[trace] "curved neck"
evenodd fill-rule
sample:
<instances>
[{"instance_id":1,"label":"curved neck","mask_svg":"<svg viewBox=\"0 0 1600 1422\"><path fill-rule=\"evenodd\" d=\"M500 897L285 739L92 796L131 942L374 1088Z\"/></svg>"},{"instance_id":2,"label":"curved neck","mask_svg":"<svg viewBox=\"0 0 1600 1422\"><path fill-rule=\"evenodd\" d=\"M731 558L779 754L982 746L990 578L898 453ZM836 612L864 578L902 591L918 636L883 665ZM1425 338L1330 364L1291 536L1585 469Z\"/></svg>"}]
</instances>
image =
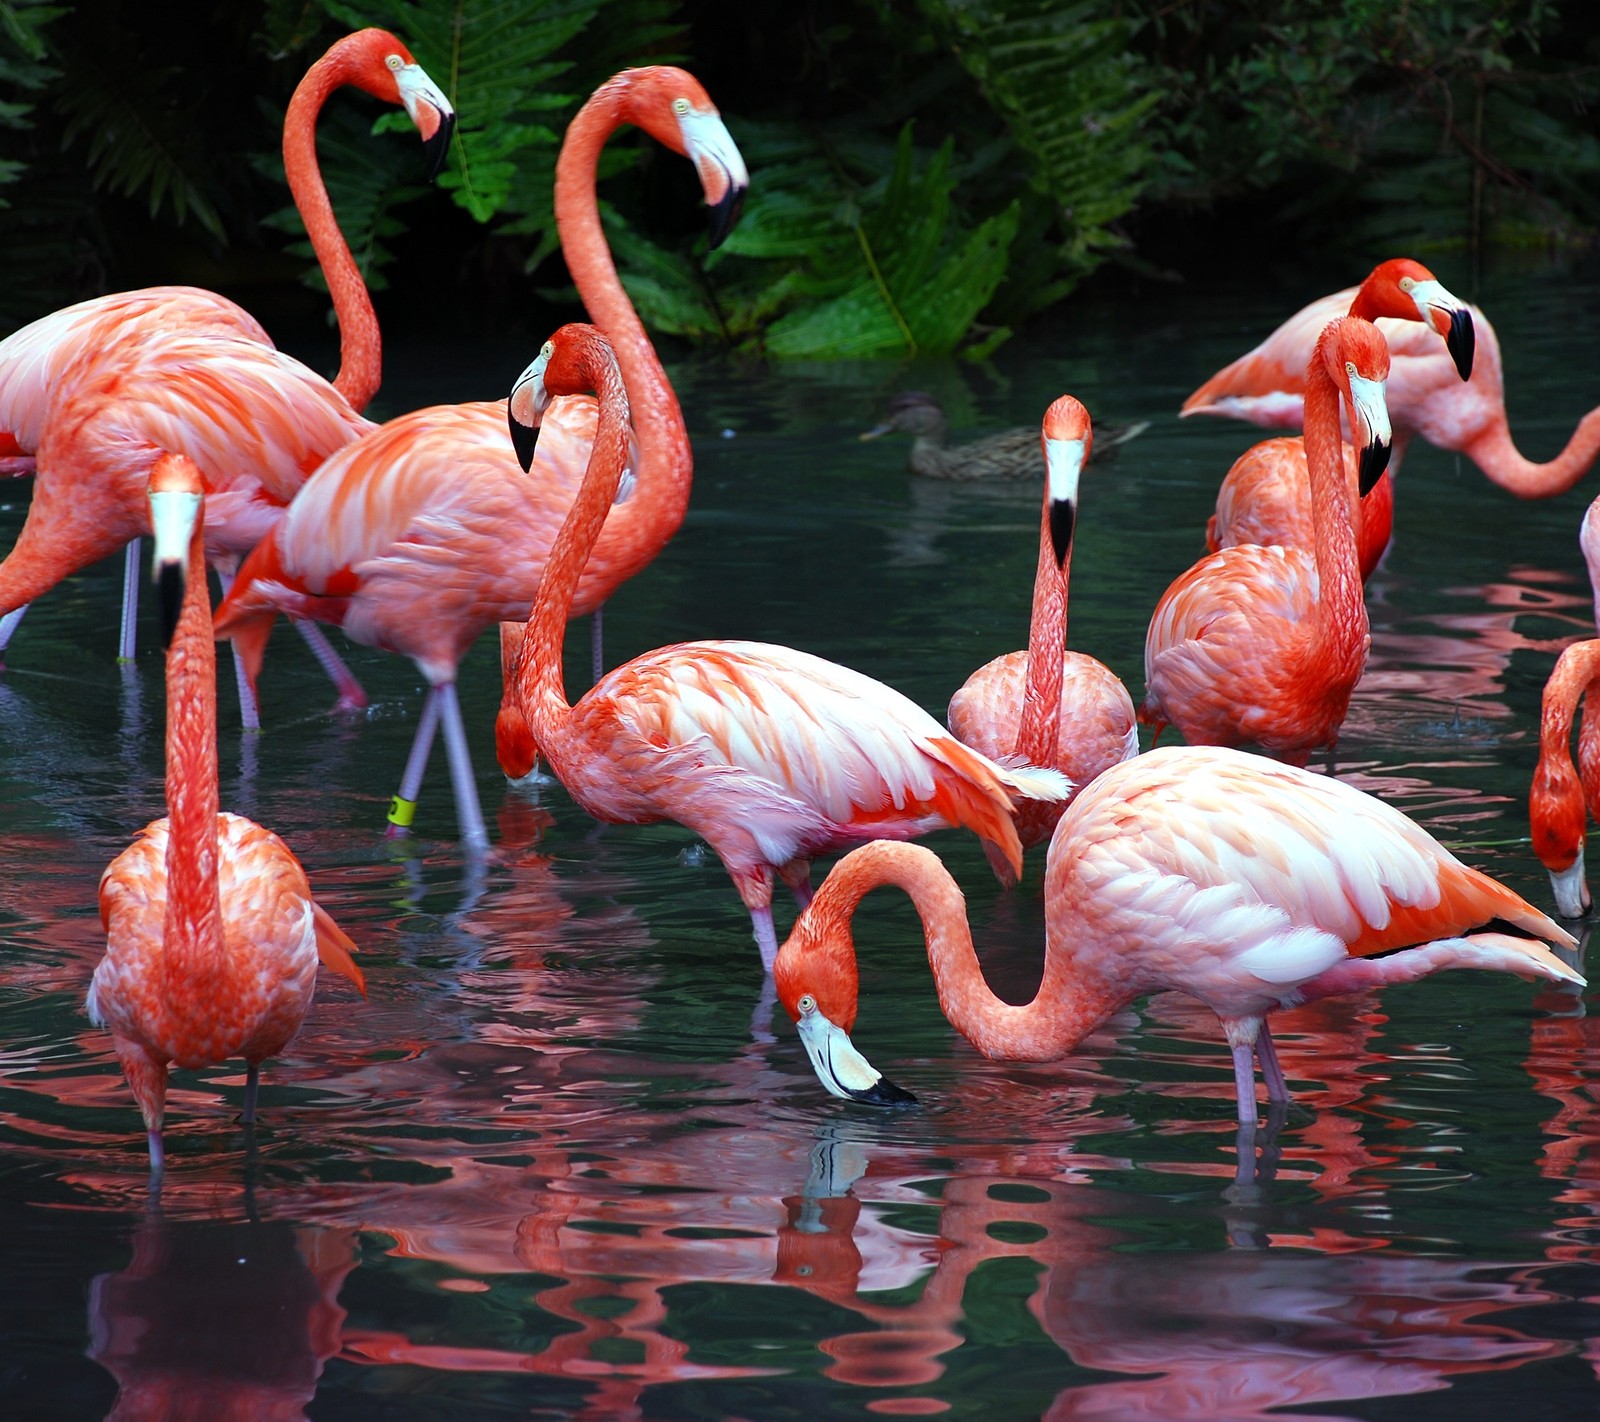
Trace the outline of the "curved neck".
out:
<instances>
[{"instance_id":1,"label":"curved neck","mask_svg":"<svg viewBox=\"0 0 1600 1422\"><path fill-rule=\"evenodd\" d=\"M1578 702L1600 675L1600 638L1572 644L1564 650L1548 679L1542 695L1539 738L1541 767L1563 761L1571 767L1571 732ZM1595 715L1597 698L1592 696L1586 701L1583 732L1580 737L1580 751L1588 751L1590 742L1600 730L1600 716ZM1589 757L1580 754L1580 761Z\"/></svg>"},{"instance_id":2,"label":"curved neck","mask_svg":"<svg viewBox=\"0 0 1600 1422\"><path fill-rule=\"evenodd\" d=\"M1512 440L1502 404L1489 422L1462 450L1492 481L1520 498L1543 498L1561 494L1576 484L1588 471L1600 453L1600 407L1585 414L1562 452L1549 462L1536 463L1521 455Z\"/></svg>"},{"instance_id":3,"label":"curved neck","mask_svg":"<svg viewBox=\"0 0 1600 1422\"><path fill-rule=\"evenodd\" d=\"M928 956L942 1010L953 1025L985 1055L1002 1060L1054 1060L1068 1053L1124 1002L1124 998L1106 985L1074 976L1071 954L1048 930L1043 979L1034 1000L1024 1005L1010 1005L995 995L986 982L974 948L961 890L936 856L922 846L894 841L875 841L842 860L817 891L817 901L828 895L846 916L869 890L880 885L896 885L910 896L922 921Z\"/></svg>"},{"instance_id":4,"label":"curved neck","mask_svg":"<svg viewBox=\"0 0 1600 1422\"><path fill-rule=\"evenodd\" d=\"M566 623L583 568L611 511L627 462L629 450L629 401L616 365L595 360L591 370L599 400L599 421L582 484L549 552L524 634L519 687L523 714L535 738L548 756L554 753L551 740L557 736L571 710L564 693L562 650Z\"/></svg>"},{"instance_id":5,"label":"curved neck","mask_svg":"<svg viewBox=\"0 0 1600 1422\"><path fill-rule=\"evenodd\" d=\"M315 144L315 127L321 108L333 90L348 82L347 57L337 46L312 66L295 90L285 118L283 148L285 170L293 200L308 233L331 296L340 331L341 363L333 384L358 413L369 404L381 383L381 340L376 315L363 278L340 229L320 173Z\"/></svg>"},{"instance_id":6,"label":"curved neck","mask_svg":"<svg viewBox=\"0 0 1600 1422\"><path fill-rule=\"evenodd\" d=\"M189 984L221 969L222 921L218 875L218 821L219 807L215 644L203 542L203 521L198 519L190 546L184 599L175 633L166 655L166 795L170 828L166 856L167 896L164 931L163 965L171 982ZM190 992L172 994L168 1001L188 1000Z\"/></svg>"},{"instance_id":7,"label":"curved neck","mask_svg":"<svg viewBox=\"0 0 1600 1422\"><path fill-rule=\"evenodd\" d=\"M1061 566L1056 564L1046 511L1041 517L1040 545L1034 588L1028 645L1028 659L1023 703L1015 751L1037 766L1055 765L1058 744L1071 558L1071 543Z\"/></svg>"},{"instance_id":8,"label":"curved neck","mask_svg":"<svg viewBox=\"0 0 1600 1422\"><path fill-rule=\"evenodd\" d=\"M639 449L635 494L613 512L605 527L609 560L620 572L619 581L646 565L679 526L686 510L692 478L692 454L680 406L648 336L619 279L601 225L595 191L598 157L609 135L628 120L632 81L626 72L603 84L578 112L567 130L556 165L554 204L558 232L568 269L591 320L609 339L622 372Z\"/></svg>"},{"instance_id":9,"label":"curved neck","mask_svg":"<svg viewBox=\"0 0 1600 1422\"><path fill-rule=\"evenodd\" d=\"M1353 523L1353 492L1345 477L1340 420L1340 391L1323 360L1321 343L1307 370L1304 438L1312 502L1314 556L1320 584L1316 615L1320 647L1345 659L1364 657L1368 628Z\"/></svg>"}]
</instances>

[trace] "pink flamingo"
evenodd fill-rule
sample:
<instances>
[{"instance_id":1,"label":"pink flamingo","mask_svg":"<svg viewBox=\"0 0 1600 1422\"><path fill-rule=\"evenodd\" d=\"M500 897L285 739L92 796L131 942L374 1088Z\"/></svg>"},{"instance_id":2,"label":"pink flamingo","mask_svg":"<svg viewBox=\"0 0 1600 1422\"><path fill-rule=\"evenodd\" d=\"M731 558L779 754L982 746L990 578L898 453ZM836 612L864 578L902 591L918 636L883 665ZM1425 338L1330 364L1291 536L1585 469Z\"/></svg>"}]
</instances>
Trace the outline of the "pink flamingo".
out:
<instances>
[{"instance_id":1,"label":"pink flamingo","mask_svg":"<svg viewBox=\"0 0 1600 1422\"><path fill-rule=\"evenodd\" d=\"M191 461L170 455L157 463L148 483L159 577L170 636L167 663L166 817L153 822L109 865L100 883L100 912L107 936L106 956L95 970L86 1001L91 1021L110 1027L118 1057L147 1126L152 1179L159 1184L164 1159L162 1130L168 1063L197 1068L242 1055L248 1064L243 1120L253 1122L261 1060L279 1053L299 1029L312 999L318 958L365 990L350 941L313 898L300 862L276 835L245 818L220 812L217 767L215 660L201 528L202 479Z\"/></svg>"},{"instance_id":2,"label":"pink flamingo","mask_svg":"<svg viewBox=\"0 0 1600 1422\"><path fill-rule=\"evenodd\" d=\"M476 852L489 847L454 685L458 663L481 632L496 622L527 618L555 537L594 439L597 405L591 399L564 401L528 478L507 438L506 401L430 407L396 419L339 451L319 468L246 562L217 615L217 635L232 638L253 684L276 613L331 621L354 640L412 657L431 687L390 817L397 830L410 825L434 733L442 719L463 843ZM682 521L693 459L678 403L611 263L598 222L594 178L599 148L620 122L634 122L697 165L721 237L747 182L743 161L703 88L682 70L629 71L601 87L570 127L558 165L557 214L570 267L586 304L605 312L629 355L624 367L641 412L636 488L612 513L584 569L576 598L583 611L593 610L654 557Z\"/></svg>"},{"instance_id":3,"label":"pink flamingo","mask_svg":"<svg viewBox=\"0 0 1600 1422\"><path fill-rule=\"evenodd\" d=\"M1055 830L1046 873L1046 946L1042 984L1030 1004L1012 1006L992 995L979 966L959 889L935 856L922 846L882 843L861 847L839 861L798 919L775 964L776 987L824 1087L843 1098L888 1104L908 1096L873 1068L849 1041L857 1012L858 977L850 924L858 901L876 885L895 884L909 893L922 921L940 1003L955 1028L991 1059L1050 1061L1066 1055L1107 1018L1149 992L1173 988L1198 998L1218 1015L1232 1052L1239 1122L1256 1121L1255 1057L1273 1103L1290 1099L1266 1019L1271 1012L1322 997L1417 979L1447 968L1476 967L1577 984L1583 980L1537 939L1566 948L1576 940L1515 893L1460 862L1399 811L1337 780L1223 747L1169 747L1115 765L1079 793ZM1470 931L1498 918L1522 933Z\"/></svg>"},{"instance_id":4,"label":"pink flamingo","mask_svg":"<svg viewBox=\"0 0 1600 1422\"><path fill-rule=\"evenodd\" d=\"M1600 819L1600 703L1595 695L1600 678L1600 638L1572 643L1563 650L1548 679L1542 695L1539 758L1530 788L1529 810L1534 850L1549 873L1558 913L1563 918L1579 918L1589 911L1591 900L1585 877L1584 855L1586 818ZM1579 699L1585 702L1579 737L1578 769L1574 767L1571 751L1571 730Z\"/></svg>"},{"instance_id":5,"label":"pink flamingo","mask_svg":"<svg viewBox=\"0 0 1600 1422\"><path fill-rule=\"evenodd\" d=\"M1027 650L1005 653L976 670L951 699L947 714L951 730L962 742L999 762L1016 755L1032 765L1055 766L1078 789L1108 767L1139 753L1133 701L1119 679L1094 657L1065 650L1071 558L1081 472L1091 457L1093 433L1087 408L1068 394L1050 404L1042 421L1041 442L1047 475ZM1029 801L1019 806L1014 819L1024 849L1048 839L1066 806L1064 802ZM1003 885L1012 882L1006 858L986 844L990 864Z\"/></svg>"},{"instance_id":6,"label":"pink flamingo","mask_svg":"<svg viewBox=\"0 0 1600 1422\"><path fill-rule=\"evenodd\" d=\"M574 800L596 819L636 824L672 819L698 833L721 858L750 914L763 965L769 969L778 948L770 911L775 869L803 903L810 899L809 856L876 837L905 837L960 823L1000 846L1019 875L1022 851L1011 817L1013 796L1061 798L1063 778L1051 769L1004 769L956 741L931 716L891 689L854 671L786 647L739 641L685 642L643 655L609 672L574 706L565 701L561 662L562 636L578 578L613 501L626 459L627 402L614 358L596 328L569 324L554 335L513 388L509 413L522 426L535 425L552 395L595 389L600 396L600 420L585 480L552 549L530 616L512 684L534 741Z\"/></svg>"},{"instance_id":7,"label":"pink flamingo","mask_svg":"<svg viewBox=\"0 0 1600 1422\"><path fill-rule=\"evenodd\" d=\"M341 367L332 384L357 413L367 407L381 380L381 341L370 294L336 220L317 161L314 130L322 107L335 88L348 84L404 108L422 136L435 173L443 160L456 119L451 105L397 38L381 29L364 29L340 39L310 68L295 90L285 117L283 147L285 174L330 291L341 337ZM31 472L43 436L50 402L68 369L113 340L138 332L155 341L178 332L214 332L271 347L272 341L254 317L229 299L198 287L162 286L105 295L77 303L32 322L0 342L0 456L0 471ZM120 656L133 657L137 609L139 548L136 539L127 546ZM341 690L342 700L364 704L360 689L316 627L302 625L301 632ZM0 617L0 653L4 652L26 609L26 603Z\"/></svg>"},{"instance_id":8,"label":"pink flamingo","mask_svg":"<svg viewBox=\"0 0 1600 1422\"><path fill-rule=\"evenodd\" d=\"M1512 442L1506 415L1501 355L1495 331L1480 309L1453 299L1443 294L1420 319L1442 335L1444 311L1460 309L1463 334L1469 317L1474 341L1442 351L1429 332L1414 323L1383 322L1380 327L1389 343L1394 364L1389 400L1394 429L1396 466L1413 434L1442 449L1467 455L1490 480L1519 498L1546 498L1566 491L1586 473L1600 450L1600 406L1584 415L1563 451L1547 464L1528 461ZM1303 424L1304 369L1322 328L1339 314L1365 315L1351 306L1359 291L1347 289L1309 303L1251 351L1215 375L1186 399L1180 413L1223 415L1271 428L1297 428Z\"/></svg>"},{"instance_id":9,"label":"pink flamingo","mask_svg":"<svg viewBox=\"0 0 1600 1422\"><path fill-rule=\"evenodd\" d=\"M1424 266L1408 259L1390 259L1374 269L1357 290L1346 314L1389 323L1380 327L1391 340L1391 373L1387 397L1397 444L1390 465L1369 494L1354 505L1363 581L1375 570L1392 538L1393 480L1402 450L1402 405L1412 396L1410 355L1395 354L1394 321L1419 322L1444 337L1447 350L1462 381L1472 376L1475 342L1470 308L1449 293ZM1210 551L1239 544L1285 543L1311 546L1311 495L1302 439L1291 437L1259 443L1239 458L1225 477L1206 533ZM1298 397L1303 398L1306 365L1320 326L1301 345L1298 322L1290 322L1252 352L1215 376L1186 402L1182 413L1237 413L1228 402L1256 383L1276 390L1286 362L1298 362L1289 377ZM1346 452L1346 477L1353 490L1357 479L1354 456ZM1303 422L1303 408L1296 408L1293 425Z\"/></svg>"},{"instance_id":10,"label":"pink flamingo","mask_svg":"<svg viewBox=\"0 0 1600 1422\"><path fill-rule=\"evenodd\" d=\"M1383 393L1390 362L1383 336L1360 317L1342 317L1328 324L1308 372L1305 439L1316 517L1312 548L1250 545L1223 549L1200 560L1168 588L1151 619L1145 649L1147 695L1138 715L1158 732L1173 723L1190 743L1233 745L1251 742L1291 762L1303 765L1314 748L1326 747L1330 758L1354 688L1361 675L1370 638L1341 463L1340 396L1348 404L1351 427L1361 431L1362 489L1368 489L1385 467L1390 435Z\"/></svg>"}]
</instances>

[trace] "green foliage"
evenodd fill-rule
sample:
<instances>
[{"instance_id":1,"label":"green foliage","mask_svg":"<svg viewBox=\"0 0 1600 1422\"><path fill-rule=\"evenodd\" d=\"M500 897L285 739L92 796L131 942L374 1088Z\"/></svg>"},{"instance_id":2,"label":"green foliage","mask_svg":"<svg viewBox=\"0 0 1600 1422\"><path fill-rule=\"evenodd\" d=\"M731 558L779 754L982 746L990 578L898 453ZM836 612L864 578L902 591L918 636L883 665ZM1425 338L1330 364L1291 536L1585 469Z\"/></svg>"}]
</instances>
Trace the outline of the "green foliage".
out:
<instances>
[{"instance_id":1,"label":"green foliage","mask_svg":"<svg viewBox=\"0 0 1600 1422\"><path fill-rule=\"evenodd\" d=\"M45 32L48 25L64 13L63 9L37 0L12 0L0 5L0 85L19 97L0 100L0 127L23 131L29 126L34 106L25 96L40 92L59 74L49 63ZM9 205L2 190L22 177L26 164L21 159L0 158L0 207Z\"/></svg>"},{"instance_id":2,"label":"green foliage","mask_svg":"<svg viewBox=\"0 0 1600 1422\"><path fill-rule=\"evenodd\" d=\"M1162 160L1151 196L1162 203L1208 204L1246 191L1293 185L1283 212L1303 230L1330 229L1349 244L1375 250L1399 240L1406 250L1508 241L1561 239L1600 225L1600 199L1595 186L1597 147L1581 112L1600 96L1595 69L1551 48L1561 36L1592 32L1593 10L1579 0L1412 1L1395 7L1366 0L1275 0L1253 5L1220 26L1205 0L1129 0L1147 19L1141 35L1166 95L1160 114Z\"/></svg>"}]
</instances>

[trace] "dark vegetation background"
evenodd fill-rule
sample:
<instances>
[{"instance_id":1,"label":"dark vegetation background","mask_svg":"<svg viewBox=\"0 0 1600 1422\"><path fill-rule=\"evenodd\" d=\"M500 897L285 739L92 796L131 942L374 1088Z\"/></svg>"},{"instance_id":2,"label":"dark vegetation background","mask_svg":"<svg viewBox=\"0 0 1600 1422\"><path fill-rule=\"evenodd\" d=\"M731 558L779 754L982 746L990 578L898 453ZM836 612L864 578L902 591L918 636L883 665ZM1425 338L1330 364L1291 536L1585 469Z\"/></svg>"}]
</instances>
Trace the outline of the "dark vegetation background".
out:
<instances>
[{"instance_id":1,"label":"dark vegetation background","mask_svg":"<svg viewBox=\"0 0 1600 1422\"><path fill-rule=\"evenodd\" d=\"M439 187L423 184L421 151L402 114L347 89L328 103L318 132L324 172L388 333L540 334L571 309L549 208L554 156L566 121L596 84L622 66L672 60L694 71L717 102L752 170L752 197L732 241L708 253L690 167L646 142L613 140L603 190L609 233L631 291L652 330L780 358L987 350L1054 309L1086 281L1191 282L1311 257L1340 262L1352 281L1384 255L1473 257L1500 247L1583 253L1600 232L1600 7L1591 0L1127 0L795 0L779 8L734 0L402 0L57 4L8 0L0 19L0 332L86 294L160 282L204 283L239 298L283 338L329 319L282 178L278 144L284 104L304 70L338 35L368 23L394 30L457 105L462 125Z\"/></svg>"}]
</instances>

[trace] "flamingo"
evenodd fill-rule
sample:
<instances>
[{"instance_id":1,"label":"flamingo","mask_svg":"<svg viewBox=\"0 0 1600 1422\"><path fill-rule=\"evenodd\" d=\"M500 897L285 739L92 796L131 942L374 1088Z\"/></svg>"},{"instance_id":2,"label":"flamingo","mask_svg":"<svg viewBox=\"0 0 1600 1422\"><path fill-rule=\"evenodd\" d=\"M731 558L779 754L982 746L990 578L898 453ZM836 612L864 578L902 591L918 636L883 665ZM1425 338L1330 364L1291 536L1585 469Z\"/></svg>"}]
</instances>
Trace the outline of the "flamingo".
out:
<instances>
[{"instance_id":1,"label":"flamingo","mask_svg":"<svg viewBox=\"0 0 1600 1422\"><path fill-rule=\"evenodd\" d=\"M1074 397L1063 394L1046 409L1040 436L1047 476L1041 520L1028 649L998 656L975 671L950 700L947 719L952 732L965 744L1000 762L1015 755L1034 765L1055 766L1079 789L1108 767L1139 753L1135 708L1123 684L1103 663L1082 653L1065 651L1070 569L1081 471L1091 458L1093 434L1088 410ZM1048 839L1066 804L1031 800L1018 807L1014 821L1024 849ZM986 845L992 869L1004 885L1011 882L1006 859Z\"/></svg>"},{"instance_id":2,"label":"flamingo","mask_svg":"<svg viewBox=\"0 0 1600 1422\"><path fill-rule=\"evenodd\" d=\"M149 506L144 496L152 469L165 454L183 454L199 466L206 483L207 550L226 585L240 556L264 536L307 476L325 457L373 427L323 378L273 347L213 331L184 330L162 339L135 330L84 353L64 377L39 447L41 470L23 528L0 568L0 611L27 604L70 574L116 551L148 530ZM365 704L362 689L336 659L324 663L348 706ZM253 694L240 669L240 699L247 729L258 725Z\"/></svg>"},{"instance_id":3,"label":"flamingo","mask_svg":"<svg viewBox=\"0 0 1600 1422\"><path fill-rule=\"evenodd\" d=\"M508 439L506 401L430 407L398 418L337 452L312 475L280 521L248 557L217 615L217 635L232 638L253 684L277 612L333 622L354 640L412 657L431 688L390 818L397 830L410 825L435 729L443 721L462 839L476 853L489 847L454 686L458 664L478 635L495 622L526 618L555 537L594 439L597 405L588 399L566 401L546 432L555 435L527 477ZM601 88L573 121L558 166L556 207L571 266L586 304L604 310L631 355L625 367L643 413L635 489L612 513L585 568L575 600L584 611L593 610L653 558L682 521L693 461L678 403L608 258L598 224L593 181L599 146L620 121L635 122L697 165L714 218L713 238L719 241L748 181L743 161L703 88L682 70L628 71Z\"/></svg>"},{"instance_id":4,"label":"flamingo","mask_svg":"<svg viewBox=\"0 0 1600 1422\"><path fill-rule=\"evenodd\" d=\"M1467 455L1492 482L1521 499L1546 498L1565 492L1585 474L1600 451L1600 406L1584 415L1563 451L1548 463L1532 463L1515 448L1506 417L1501 354L1495 330L1479 308L1465 303L1456 303L1471 322L1473 341L1442 352L1430 333L1413 323L1381 323L1393 357L1390 404L1394 427L1396 467L1414 434L1439 448ZM1180 415L1224 415L1271 428L1301 427L1305 386L1302 373L1321 330L1338 314L1366 314L1351 307L1358 290L1346 289L1309 303L1250 352L1210 378L1184 401ZM1443 334L1443 302L1431 304L1423 323Z\"/></svg>"},{"instance_id":5,"label":"flamingo","mask_svg":"<svg viewBox=\"0 0 1600 1422\"><path fill-rule=\"evenodd\" d=\"M960 890L937 858L923 846L883 843L858 848L837 863L797 921L774 966L776 987L825 1089L842 1098L885 1104L909 1098L869 1064L849 1040L857 1012L858 977L850 924L856 905L873 887L892 883L909 893L920 915L941 1006L956 1029L991 1059L1049 1061L1065 1056L1107 1018L1147 993L1172 988L1196 997L1218 1015L1231 1050L1240 1123L1256 1122L1255 1058L1272 1103L1290 1099L1266 1019L1271 1012L1317 998L1418 979L1446 968L1475 967L1582 985L1583 979L1545 946L1571 947L1577 940L1513 892L1454 858L1434 838L1389 805L1340 781L1225 747L1167 747L1114 766L1077 794L1054 833L1045 877L1046 943L1042 984L1030 1004L1009 1006L989 990L975 954ZM1471 932L1498 919L1516 932Z\"/></svg>"},{"instance_id":6,"label":"flamingo","mask_svg":"<svg viewBox=\"0 0 1600 1422\"><path fill-rule=\"evenodd\" d=\"M1595 694L1600 676L1600 638L1571 643L1561 652L1542 694L1539 760L1530 786L1529 809L1534 849L1549 874L1559 916L1578 919L1588 912L1591 904L1584 864L1586 818L1600 819L1600 702ZM1574 767L1571 751L1571 730L1579 698L1585 702L1579 738L1578 768Z\"/></svg>"},{"instance_id":7,"label":"flamingo","mask_svg":"<svg viewBox=\"0 0 1600 1422\"><path fill-rule=\"evenodd\" d=\"M1145 649L1147 695L1138 715L1156 730L1173 723L1190 743L1234 745L1250 741L1295 764L1304 764L1313 749L1326 746L1330 758L1355 685L1361 676L1370 639L1350 519L1349 494L1340 470L1339 401L1347 401L1352 428L1362 431L1361 488L1370 488L1387 461L1390 433L1383 395L1390 362L1383 336L1360 317L1341 317L1326 327L1308 372L1306 446L1316 517L1313 548L1242 545L1205 556L1167 588L1150 622Z\"/></svg>"},{"instance_id":8,"label":"flamingo","mask_svg":"<svg viewBox=\"0 0 1600 1422\"><path fill-rule=\"evenodd\" d=\"M508 406L521 447L552 395L595 390L600 398L600 420L584 482L549 555L511 682L527 727L552 770L581 808L602 821L636 823L674 820L697 832L722 859L748 911L765 970L778 951L771 913L772 876L776 869L803 905L810 898L809 856L876 837L906 837L960 823L1000 846L1018 875L1022 850L1011 817L1013 796L1055 799L1067 793L1064 778L1051 769L1001 767L956 741L928 714L895 691L855 671L786 647L743 641L686 642L645 654L607 673L574 707L564 698L561 641L577 580L613 500L626 458L627 402L615 359L596 328L572 323L556 332L516 383Z\"/></svg>"},{"instance_id":9,"label":"flamingo","mask_svg":"<svg viewBox=\"0 0 1600 1422\"><path fill-rule=\"evenodd\" d=\"M110 1028L116 1053L145 1120L152 1179L159 1184L164 1162L163 1121L168 1064L195 1068L242 1055L248 1064L243 1121L253 1123L261 1061L280 1052L299 1029L312 999L318 958L364 991L363 977L350 956L354 946L311 895L303 867L279 837L248 819L219 811L215 663L201 524L203 481L194 463L171 454L158 461L148 481L157 568L169 636L167 663L166 817L152 822L106 869L98 893L108 950L93 975L86 1002L91 1021Z\"/></svg>"},{"instance_id":10,"label":"flamingo","mask_svg":"<svg viewBox=\"0 0 1600 1422\"><path fill-rule=\"evenodd\" d=\"M1369 494L1354 506L1363 581L1374 571L1392 539L1393 481L1401 452L1401 406L1408 396L1409 356L1396 357L1393 321L1419 322L1441 335L1461 381L1471 379L1476 338L1470 309L1441 285L1428 269L1409 259L1390 259L1374 269L1357 290L1346 314L1391 324L1379 326L1391 340L1391 372L1388 397L1397 446L1389 467ZM1243 454L1225 476L1206 535L1210 551L1239 544L1287 543L1311 546L1311 500L1302 439L1292 437L1261 442ZM1303 349L1283 334L1298 327L1290 323L1253 352L1218 374L1185 402L1183 413L1223 413L1239 387L1275 379L1274 371L1286 360L1299 360L1293 379L1297 392L1303 396L1305 364L1317 331ZM1355 458L1346 452L1346 479L1354 489L1357 477ZM1301 423L1304 411L1297 409L1292 423ZM1212 409L1213 398L1224 408Z\"/></svg>"},{"instance_id":11,"label":"flamingo","mask_svg":"<svg viewBox=\"0 0 1600 1422\"><path fill-rule=\"evenodd\" d=\"M283 150L286 177L329 289L341 336L341 367L332 384L360 413L378 390L381 376L381 344L376 316L361 273L338 226L317 162L314 131L322 106L335 89L346 84L403 107L422 136L433 176L443 162L455 121L453 107L396 36L370 27L341 38L312 66L296 88L284 119ZM51 400L69 367L113 338L137 331L156 339L181 331L212 331L271 346L271 338L252 315L227 298L199 287L161 286L104 295L71 305L24 326L0 343L0 472L32 472ZM132 658L137 596L138 546L128 545L120 655ZM26 604L0 618L0 654L4 651L25 610ZM330 673L332 652L315 627L302 630Z\"/></svg>"}]
</instances>

